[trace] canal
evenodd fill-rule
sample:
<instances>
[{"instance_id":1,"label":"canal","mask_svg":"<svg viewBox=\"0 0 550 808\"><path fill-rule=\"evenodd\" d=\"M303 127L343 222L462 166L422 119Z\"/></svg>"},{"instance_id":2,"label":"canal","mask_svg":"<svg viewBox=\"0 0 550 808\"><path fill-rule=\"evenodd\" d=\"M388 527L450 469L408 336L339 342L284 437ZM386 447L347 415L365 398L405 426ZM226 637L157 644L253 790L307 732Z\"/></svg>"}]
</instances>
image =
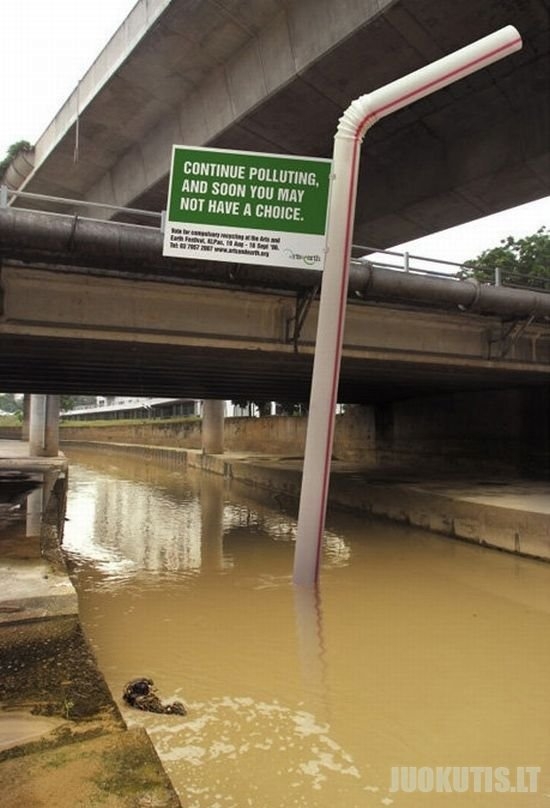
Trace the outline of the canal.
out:
<instances>
[{"instance_id":1,"label":"canal","mask_svg":"<svg viewBox=\"0 0 550 808\"><path fill-rule=\"evenodd\" d=\"M291 578L296 520L293 504L216 476L148 462L136 456L86 450L70 450L70 487L64 545L78 593L82 623L109 686L128 723L145 727L186 808L369 808L373 806L473 806L550 806L550 565L435 536L417 529L338 511L329 512L319 592L295 591ZM140 676L152 677L163 699L184 701L188 716L145 714L124 706L121 696L126 681Z\"/></svg>"}]
</instances>

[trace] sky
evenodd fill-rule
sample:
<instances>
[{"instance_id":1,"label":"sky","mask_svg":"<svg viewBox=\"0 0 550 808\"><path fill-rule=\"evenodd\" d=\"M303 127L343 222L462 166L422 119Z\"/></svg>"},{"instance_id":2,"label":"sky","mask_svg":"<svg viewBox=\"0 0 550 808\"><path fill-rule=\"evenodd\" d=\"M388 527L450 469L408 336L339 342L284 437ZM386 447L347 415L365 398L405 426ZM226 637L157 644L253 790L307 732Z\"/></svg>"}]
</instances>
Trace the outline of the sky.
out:
<instances>
[{"instance_id":1,"label":"sky","mask_svg":"<svg viewBox=\"0 0 550 808\"><path fill-rule=\"evenodd\" d=\"M20 140L36 142L111 37L136 3L136 0L0 0L0 30L2 34L2 68L0 72L0 160L11 144Z\"/></svg>"},{"instance_id":2,"label":"sky","mask_svg":"<svg viewBox=\"0 0 550 808\"><path fill-rule=\"evenodd\" d=\"M2 34L2 68L0 75L0 160L9 146L20 139L35 143L74 89L94 60L135 4L135 0L0 0L0 30ZM550 226L550 197L536 202L402 245L396 248L421 255L460 262L479 255L482 251L499 245L500 241L510 235L518 238L535 233L542 225Z\"/></svg>"},{"instance_id":3,"label":"sky","mask_svg":"<svg viewBox=\"0 0 550 808\"><path fill-rule=\"evenodd\" d=\"M464 262L477 257L485 250L500 246L500 242L511 235L516 239L531 235L544 225L550 230L550 196L542 199L516 207L512 209L481 218L467 224L450 228L420 239L397 245L394 249L399 252L408 252L412 255L442 259L458 263ZM455 272L453 268L441 267L415 262L418 268ZM386 260L394 261L399 259L385 257Z\"/></svg>"}]
</instances>

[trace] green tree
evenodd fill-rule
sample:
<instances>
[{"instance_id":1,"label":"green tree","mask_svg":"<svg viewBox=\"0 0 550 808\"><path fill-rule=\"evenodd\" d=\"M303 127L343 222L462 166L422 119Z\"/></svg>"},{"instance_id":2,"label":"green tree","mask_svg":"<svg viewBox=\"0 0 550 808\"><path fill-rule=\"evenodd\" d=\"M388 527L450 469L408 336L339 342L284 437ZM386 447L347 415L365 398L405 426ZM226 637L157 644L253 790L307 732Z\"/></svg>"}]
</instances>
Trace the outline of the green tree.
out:
<instances>
[{"instance_id":1,"label":"green tree","mask_svg":"<svg viewBox=\"0 0 550 808\"><path fill-rule=\"evenodd\" d=\"M96 401L96 396L78 396L62 395L60 398L60 408L63 413L79 407L84 406L95 405Z\"/></svg>"},{"instance_id":2,"label":"green tree","mask_svg":"<svg viewBox=\"0 0 550 808\"><path fill-rule=\"evenodd\" d=\"M9 393L2 393L0 396L0 410L9 413L18 414L16 413L22 412L23 400L21 396Z\"/></svg>"},{"instance_id":3,"label":"green tree","mask_svg":"<svg viewBox=\"0 0 550 808\"><path fill-rule=\"evenodd\" d=\"M32 146L27 140L20 140L9 146L5 157L0 162L0 178L2 178L6 170L14 158L22 151L28 151L32 150Z\"/></svg>"},{"instance_id":4,"label":"green tree","mask_svg":"<svg viewBox=\"0 0 550 808\"><path fill-rule=\"evenodd\" d=\"M501 241L501 246L486 250L475 259L465 262L467 266L461 274L464 278L473 277L483 283L494 283L495 277L495 269L500 269L503 285L529 287L550 290L550 231L545 227L541 227L535 234L519 239L510 236Z\"/></svg>"}]
</instances>

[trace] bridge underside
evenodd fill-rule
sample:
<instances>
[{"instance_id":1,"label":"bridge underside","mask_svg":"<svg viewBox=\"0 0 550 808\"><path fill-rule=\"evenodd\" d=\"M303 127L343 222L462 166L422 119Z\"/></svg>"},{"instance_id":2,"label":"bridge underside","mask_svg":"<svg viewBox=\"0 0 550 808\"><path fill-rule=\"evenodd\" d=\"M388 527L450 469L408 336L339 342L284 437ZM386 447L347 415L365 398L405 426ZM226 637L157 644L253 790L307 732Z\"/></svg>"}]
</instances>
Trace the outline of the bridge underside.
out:
<instances>
[{"instance_id":1,"label":"bridge underside","mask_svg":"<svg viewBox=\"0 0 550 808\"><path fill-rule=\"evenodd\" d=\"M319 303L313 299L297 332L294 327L299 298L289 292L255 291L123 279L119 277L90 275L70 268L5 262L0 271L0 377L3 391L90 394L126 394L217 399L308 401ZM347 304L339 399L343 402L373 403L429 395L455 390L497 389L549 384L550 326L543 318L533 321L462 311L456 305L437 310L365 300Z\"/></svg>"},{"instance_id":2,"label":"bridge underside","mask_svg":"<svg viewBox=\"0 0 550 808\"><path fill-rule=\"evenodd\" d=\"M310 355L271 353L268 361L262 352L251 350L223 350L211 348L96 340L49 338L37 340L26 336L0 336L0 375L3 391L104 395L128 394L209 399L308 401L312 361ZM355 359L345 356L342 366L338 400L349 403L376 403L443 394L449 392L515 388L529 386L548 386L548 377L537 370L510 372L509 368L471 368L427 362L424 366L398 359L390 363L385 359Z\"/></svg>"},{"instance_id":3,"label":"bridge underside","mask_svg":"<svg viewBox=\"0 0 550 808\"><path fill-rule=\"evenodd\" d=\"M546 8L546 34L543 21L545 14L538 1L519 3L438 0L437 4L405 2L389 3L381 15L358 29L260 105L212 139L208 145L223 148L330 156L337 119L352 100L504 25L515 22L525 40L524 51L515 60L498 64L377 123L365 136L360 169L354 235L355 243L385 247L423 236L546 196L550 191L550 97L548 93L550 17ZM159 210L166 206L168 178L166 174L144 192L131 200L135 206Z\"/></svg>"},{"instance_id":4,"label":"bridge underside","mask_svg":"<svg viewBox=\"0 0 550 808\"><path fill-rule=\"evenodd\" d=\"M550 68L548 4L543 0L338 0L292 0L279 4L266 0L235 3L170 2L155 22L129 50L107 51L101 61L121 64L99 89L92 70L80 83L79 160L75 163L75 97L71 98L36 146L37 167L24 185L30 191L160 211L165 207L171 144L178 143L330 157L337 120L352 100L503 26L515 24L524 39L523 51L381 121L367 135L363 149L356 219L355 242L381 247L399 243L550 194L550 97L547 90ZM146 6L142 1L129 18L133 25ZM131 23L120 32L121 44L130 40Z\"/></svg>"},{"instance_id":5,"label":"bridge underside","mask_svg":"<svg viewBox=\"0 0 550 808\"><path fill-rule=\"evenodd\" d=\"M17 392L165 396L211 399L308 401L319 303L313 299L297 331L295 326L299 297L289 292L261 290L229 290L215 286L196 286L183 283L159 283L93 275L69 267L29 265L6 261L0 270L0 377L3 390ZM339 399L343 402L373 403L429 395L455 390L483 390L547 384L550 359L550 327L544 318L532 322L472 313L451 305L439 310L358 299L347 306Z\"/></svg>"}]
</instances>

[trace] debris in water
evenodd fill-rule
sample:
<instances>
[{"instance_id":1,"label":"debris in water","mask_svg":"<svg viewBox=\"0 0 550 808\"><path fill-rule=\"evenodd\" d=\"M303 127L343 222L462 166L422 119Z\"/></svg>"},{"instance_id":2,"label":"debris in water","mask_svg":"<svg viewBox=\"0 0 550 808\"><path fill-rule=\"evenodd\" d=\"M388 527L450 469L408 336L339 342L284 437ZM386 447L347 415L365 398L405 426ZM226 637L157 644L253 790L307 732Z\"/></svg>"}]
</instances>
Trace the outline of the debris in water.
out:
<instances>
[{"instance_id":1,"label":"debris in water","mask_svg":"<svg viewBox=\"0 0 550 808\"><path fill-rule=\"evenodd\" d=\"M169 714L186 715L187 711L184 705L180 701L175 701L169 704L163 704L156 694L156 689L152 680L148 678L137 678L129 682L125 687L123 693L123 698L125 702L131 706L141 710Z\"/></svg>"}]
</instances>

